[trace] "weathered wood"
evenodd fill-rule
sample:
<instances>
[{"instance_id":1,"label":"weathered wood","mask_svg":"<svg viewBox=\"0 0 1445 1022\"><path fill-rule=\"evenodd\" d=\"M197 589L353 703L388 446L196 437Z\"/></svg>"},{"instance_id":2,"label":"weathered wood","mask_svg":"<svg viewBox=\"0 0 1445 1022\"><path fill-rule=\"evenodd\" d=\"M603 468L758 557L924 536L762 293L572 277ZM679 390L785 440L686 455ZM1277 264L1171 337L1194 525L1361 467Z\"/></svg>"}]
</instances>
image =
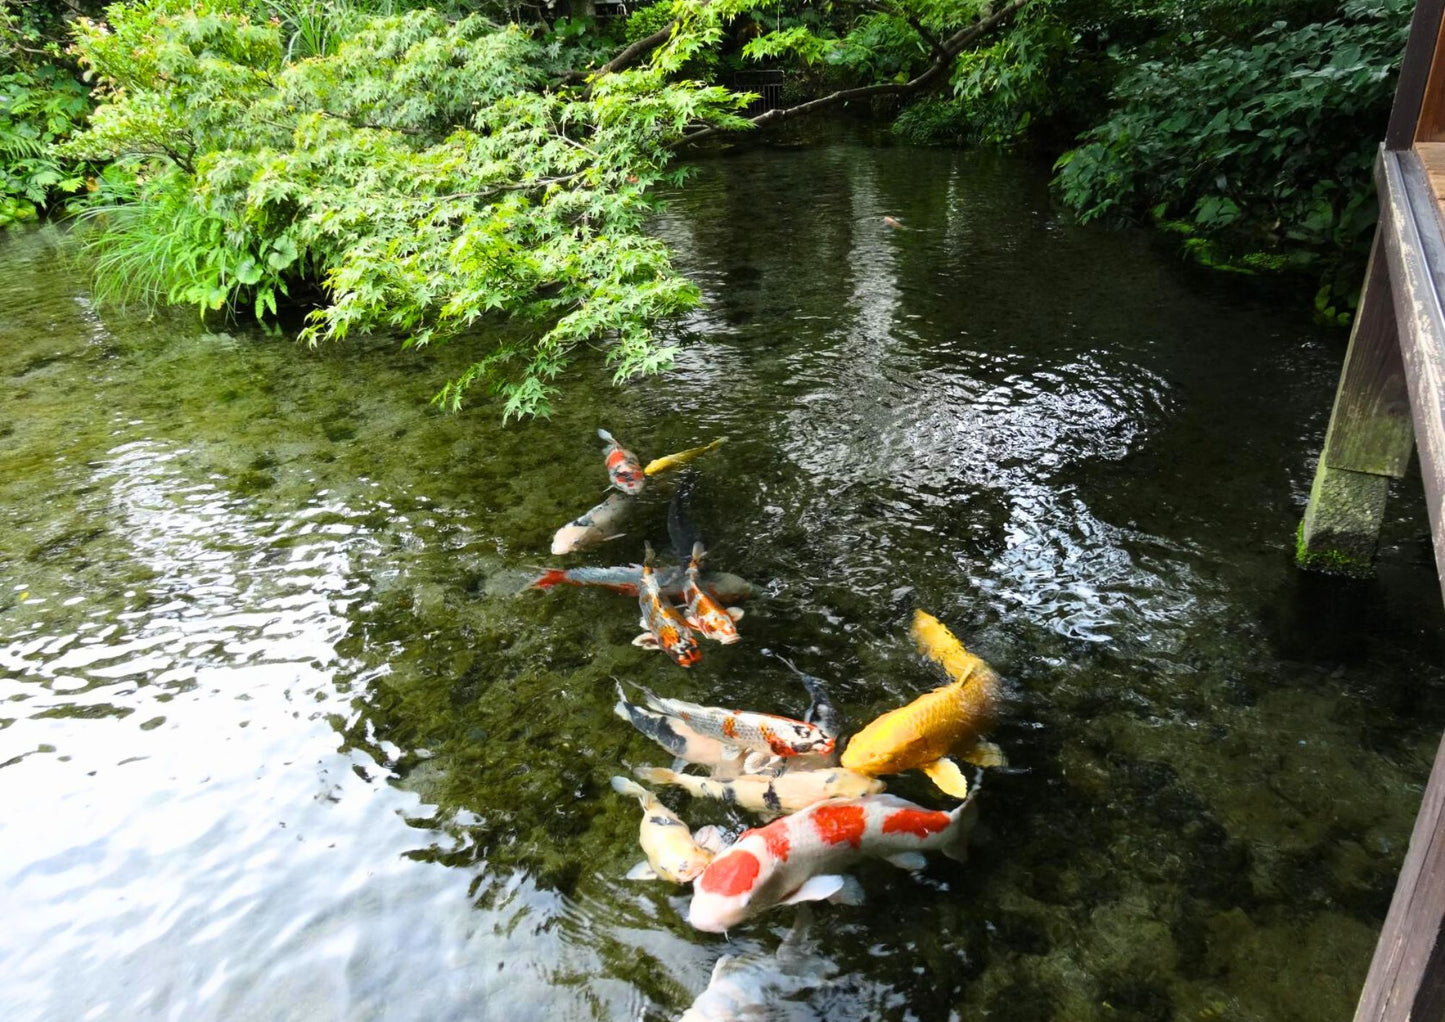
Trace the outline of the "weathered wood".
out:
<instances>
[{"instance_id":1,"label":"weathered wood","mask_svg":"<svg viewBox=\"0 0 1445 1022\"><path fill-rule=\"evenodd\" d=\"M1419 0L1413 16L1385 140L1385 148L1392 150L1407 149L1416 139L1422 104L1441 23L1445 0Z\"/></svg>"},{"instance_id":2,"label":"weathered wood","mask_svg":"<svg viewBox=\"0 0 1445 1022\"><path fill-rule=\"evenodd\" d=\"M1434 1008L1445 994L1445 974L1429 967L1441 947L1442 908L1445 904L1445 739L1441 743L1414 827L1405 859L1354 1018L1355 1022L1438 1022L1442 1017Z\"/></svg>"},{"instance_id":3,"label":"weathered wood","mask_svg":"<svg viewBox=\"0 0 1445 1022\"><path fill-rule=\"evenodd\" d=\"M1322 459L1330 468L1398 478L1405 474L1413 444L1413 429L1407 383L1400 352L1396 320L1384 250L1377 230L1334 404Z\"/></svg>"},{"instance_id":4,"label":"weathered wood","mask_svg":"<svg viewBox=\"0 0 1445 1022\"><path fill-rule=\"evenodd\" d=\"M1442 519L1442 499L1445 495L1445 313L1441 306L1441 275L1445 268L1445 244L1440 213L1421 160L1414 152L1382 152L1376 166L1376 181L1381 203L1381 229L1396 315L1403 363L1409 388L1415 436L1439 576L1445 585L1445 523Z\"/></svg>"},{"instance_id":5,"label":"weathered wood","mask_svg":"<svg viewBox=\"0 0 1445 1022\"><path fill-rule=\"evenodd\" d=\"M1431 54L1427 82L1421 97L1421 104L1415 130L1415 141L1438 141L1445 137L1445 59L1445 36L1441 32L1440 15L1437 11L1435 36ZM1428 23L1422 23L1420 27L1423 34L1428 30ZM1412 33L1415 26L1412 20Z\"/></svg>"}]
</instances>

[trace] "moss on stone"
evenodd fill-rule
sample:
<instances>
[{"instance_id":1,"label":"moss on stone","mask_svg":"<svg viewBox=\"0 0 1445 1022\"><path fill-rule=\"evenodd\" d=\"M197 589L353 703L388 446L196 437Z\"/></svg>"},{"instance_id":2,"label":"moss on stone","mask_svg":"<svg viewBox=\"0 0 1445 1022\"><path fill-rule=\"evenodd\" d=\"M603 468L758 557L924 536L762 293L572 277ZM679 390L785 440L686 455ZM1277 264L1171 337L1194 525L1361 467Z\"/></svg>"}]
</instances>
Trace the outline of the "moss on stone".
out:
<instances>
[{"instance_id":1,"label":"moss on stone","mask_svg":"<svg viewBox=\"0 0 1445 1022\"><path fill-rule=\"evenodd\" d=\"M1306 541L1304 524L1302 520L1297 528L1295 557L1297 565L1302 569L1321 573L1342 575L1354 578L1367 578L1373 576L1373 565L1371 561L1354 556L1336 547L1324 545L1312 550Z\"/></svg>"}]
</instances>

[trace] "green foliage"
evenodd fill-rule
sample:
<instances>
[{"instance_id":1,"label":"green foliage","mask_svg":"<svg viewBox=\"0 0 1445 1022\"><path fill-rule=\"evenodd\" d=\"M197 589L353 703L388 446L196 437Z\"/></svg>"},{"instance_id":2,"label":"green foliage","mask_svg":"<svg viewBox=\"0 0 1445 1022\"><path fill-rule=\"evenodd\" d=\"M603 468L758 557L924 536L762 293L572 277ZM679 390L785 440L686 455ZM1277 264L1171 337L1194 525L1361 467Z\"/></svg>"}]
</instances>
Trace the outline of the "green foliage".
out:
<instances>
[{"instance_id":1,"label":"green foliage","mask_svg":"<svg viewBox=\"0 0 1445 1022\"><path fill-rule=\"evenodd\" d=\"M1280 22L1264 30L1248 45L1207 44L1195 38L1189 59L1145 62L1129 71L1115 87L1116 111L1057 162L1061 196L1084 220L1149 215L1190 234L1193 249L1217 264L1244 266L1249 252L1281 252L1294 263L1321 251L1364 252L1376 217L1369 177L1375 148L1383 133L1411 5L1403 0L1350 0L1339 19L1292 29Z\"/></svg>"},{"instance_id":2,"label":"green foliage","mask_svg":"<svg viewBox=\"0 0 1445 1022\"><path fill-rule=\"evenodd\" d=\"M75 161L60 159L53 151L54 144L69 137L90 108L85 87L64 67L57 64L58 50L44 48L38 25L25 22L8 8L0 9L0 226L33 218L59 194L75 192L85 185L83 170Z\"/></svg>"},{"instance_id":3,"label":"green foliage","mask_svg":"<svg viewBox=\"0 0 1445 1022\"><path fill-rule=\"evenodd\" d=\"M87 132L67 147L74 155L114 161L126 180L106 187L88 215L102 296L274 313L278 297L305 280L321 284L327 300L312 312L305 336L310 342L343 338L355 331L393 330L415 345L459 336L486 346L470 370L446 386L437 399L453 409L477 382L503 398L505 417L548 413L559 377L580 352L601 346L617 380L665 368L674 350L654 336L654 325L695 305L698 291L672 270L665 245L643 232L654 184L681 179L667 168L672 146L691 125L747 126L734 112L742 97L675 75L721 35L719 16L704 2L676 4L685 26L643 66L566 87L549 81L546 71L565 42L468 16L454 23L429 10L338 23L324 52L297 60L290 28L231 5L154 1L108 8L108 24L82 24L76 49L101 80L105 96Z\"/></svg>"}]
</instances>

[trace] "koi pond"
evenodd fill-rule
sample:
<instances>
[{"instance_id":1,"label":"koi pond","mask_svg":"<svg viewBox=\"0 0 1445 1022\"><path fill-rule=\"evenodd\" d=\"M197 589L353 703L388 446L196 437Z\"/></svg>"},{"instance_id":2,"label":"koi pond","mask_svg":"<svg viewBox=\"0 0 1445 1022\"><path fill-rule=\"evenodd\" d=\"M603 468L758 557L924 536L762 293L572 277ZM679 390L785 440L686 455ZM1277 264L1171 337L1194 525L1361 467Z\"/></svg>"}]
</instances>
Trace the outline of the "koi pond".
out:
<instances>
[{"instance_id":1,"label":"koi pond","mask_svg":"<svg viewBox=\"0 0 1445 1022\"><path fill-rule=\"evenodd\" d=\"M590 366L567 389L552 420L505 427L481 396L461 415L440 414L427 399L477 353L465 343L414 352L384 338L312 350L254 328L93 308L64 231L50 227L0 237L0 901L0 1016L21 1020L363 1020L676 1019L694 1001L724 953L753 969L779 1018L1032 1022L1342 1022L1351 1018L1445 719L1445 626L1418 478L1397 487L1375 581L1348 582L1297 573L1292 551L1346 339L1311 322L1307 295L1188 266L1167 239L1072 226L1050 202L1046 168L1015 157L840 142L710 157L656 225L706 294L673 373L619 389ZM833 702L854 728L944 680L907 635L915 607L933 612L1004 677L1008 707L992 734L1010 766L986 771L968 865L934 854L918 874L872 859L854 871L866 903L778 909L721 936L688 927L686 888L622 878L639 859L637 802L612 791L610 777L670 756L613 714L618 679L676 698L800 716L809 696L769 649L828 682ZM715 566L758 584L734 646L707 645L690 671L637 646L637 600L596 588L518 592L545 569L640 561L645 538L665 552L669 482L650 485L628 534L582 556L551 557L552 532L603 497L601 425L645 459L728 437L695 465L695 515ZM691 825L751 823L743 813L666 788L661 797ZM951 803L917 772L888 779L890 791L935 809Z\"/></svg>"}]
</instances>

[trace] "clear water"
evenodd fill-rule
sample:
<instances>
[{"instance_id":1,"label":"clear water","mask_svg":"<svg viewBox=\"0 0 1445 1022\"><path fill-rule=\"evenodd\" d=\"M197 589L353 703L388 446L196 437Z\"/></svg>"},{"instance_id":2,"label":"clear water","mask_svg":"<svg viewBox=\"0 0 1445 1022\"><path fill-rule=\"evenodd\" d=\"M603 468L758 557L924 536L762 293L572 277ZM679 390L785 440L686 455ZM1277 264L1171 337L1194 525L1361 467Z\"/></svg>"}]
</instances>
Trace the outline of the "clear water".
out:
<instances>
[{"instance_id":1,"label":"clear water","mask_svg":"<svg viewBox=\"0 0 1445 1022\"><path fill-rule=\"evenodd\" d=\"M881 863L860 868L867 904L817 908L784 1017L946 1020L1344 1020L1350 1018L1445 718L1442 613L1417 478L1397 488L1376 581L1355 584L1298 575L1290 557L1345 338L1310 325L1301 296L1190 268L1151 236L1070 227L1049 202L1045 170L1013 158L839 143L710 159L657 226L707 293L675 373L620 390L586 369L550 421L502 428L492 407L443 416L426 399L477 352L465 344L404 354L389 339L314 350L252 330L94 310L59 231L9 232L0 249L0 755L0 1015L7 1019L667 1019L684 1010L724 952L766 963L793 920L785 909L721 938L689 930L684 891L620 879L638 857L636 805L610 792L609 776L666 756L611 715L615 678L637 680L669 695L797 714L807 697L765 647L830 680L836 703L856 724L937 682L905 635L914 605L934 611L1008 679L1009 712L995 733L1013 768L989 773L972 859L911 875ZM635 603L598 590L514 594L546 567L634 561L645 536L665 545L666 486L654 487L633 530L606 550L560 562L546 553L552 530L602 496L599 424L648 458L726 435L729 443L699 464L699 521L718 565L766 585L734 647L711 647L690 673L633 646ZM744 818L672 793L666 799L694 824ZM921 777L901 777L893 791L939 805Z\"/></svg>"}]
</instances>

